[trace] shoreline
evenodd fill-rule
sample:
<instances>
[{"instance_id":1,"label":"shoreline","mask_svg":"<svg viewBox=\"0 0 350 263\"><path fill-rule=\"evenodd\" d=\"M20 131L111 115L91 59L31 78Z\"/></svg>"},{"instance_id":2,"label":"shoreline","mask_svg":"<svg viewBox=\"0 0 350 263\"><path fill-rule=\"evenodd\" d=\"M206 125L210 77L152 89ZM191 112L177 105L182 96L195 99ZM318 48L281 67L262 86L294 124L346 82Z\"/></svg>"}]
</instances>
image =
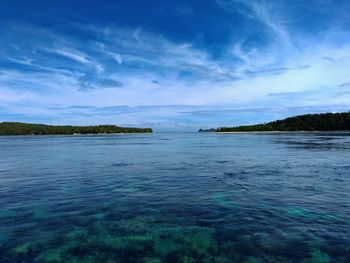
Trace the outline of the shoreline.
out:
<instances>
[{"instance_id":1,"label":"shoreline","mask_svg":"<svg viewBox=\"0 0 350 263\"><path fill-rule=\"evenodd\" d=\"M251 133L256 134L269 133L350 133L350 130L333 130L335 131L329 130L331 131L238 131L220 132L214 132L212 133L221 134L242 134Z\"/></svg>"},{"instance_id":2,"label":"shoreline","mask_svg":"<svg viewBox=\"0 0 350 263\"><path fill-rule=\"evenodd\" d=\"M0 135L0 137L5 137L14 136L12 137L21 136L33 136L31 137L40 136L95 136L93 135L99 136L104 135L102 136L120 135L126 135L130 134L134 135L139 134L153 134L153 132L132 132L128 133L98 133L80 134L14 134L4 135Z\"/></svg>"}]
</instances>

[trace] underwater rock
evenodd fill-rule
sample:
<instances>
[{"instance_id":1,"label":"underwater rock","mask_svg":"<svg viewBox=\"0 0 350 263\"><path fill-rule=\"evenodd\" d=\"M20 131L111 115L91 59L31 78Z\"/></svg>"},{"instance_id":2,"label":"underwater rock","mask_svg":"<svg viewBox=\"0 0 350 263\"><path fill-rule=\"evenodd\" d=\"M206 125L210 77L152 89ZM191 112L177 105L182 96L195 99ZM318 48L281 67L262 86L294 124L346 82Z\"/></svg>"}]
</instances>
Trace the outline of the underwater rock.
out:
<instances>
[{"instance_id":1,"label":"underwater rock","mask_svg":"<svg viewBox=\"0 0 350 263\"><path fill-rule=\"evenodd\" d=\"M105 214L103 213L100 213L93 215L93 218L97 220L103 220L105 216Z\"/></svg>"},{"instance_id":2,"label":"underwater rock","mask_svg":"<svg viewBox=\"0 0 350 263\"><path fill-rule=\"evenodd\" d=\"M143 263L162 263L162 260L159 258L144 258L143 261Z\"/></svg>"},{"instance_id":3,"label":"underwater rock","mask_svg":"<svg viewBox=\"0 0 350 263\"><path fill-rule=\"evenodd\" d=\"M226 257L218 256L220 257L214 257L214 262L217 263L231 263L232 261Z\"/></svg>"},{"instance_id":4,"label":"underwater rock","mask_svg":"<svg viewBox=\"0 0 350 263\"><path fill-rule=\"evenodd\" d=\"M216 248L216 244L213 238L213 232L209 229L195 229L195 231L191 232L191 234L185 238L186 243L186 247L187 247L195 251L196 251L197 254L201 254L205 255L208 251L211 247L211 249L215 249Z\"/></svg>"},{"instance_id":5,"label":"underwater rock","mask_svg":"<svg viewBox=\"0 0 350 263\"><path fill-rule=\"evenodd\" d=\"M225 208L234 208L238 207L238 204L235 202L227 199L228 195L226 194L221 193L217 193L212 196L212 200L215 201L213 202Z\"/></svg>"},{"instance_id":6,"label":"underwater rock","mask_svg":"<svg viewBox=\"0 0 350 263\"><path fill-rule=\"evenodd\" d=\"M165 240L161 239L157 239L154 244L153 247L155 253L163 258L165 258L168 254L181 250L181 246L176 242L172 240L167 239Z\"/></svg>"},{"instance_id":7,"label":"underwater rock","mask_svg":"<svg viewBox=\"0 0 350 263\"><path fill-rule=\"evenodd\" d=\"M216 243L213 237L214 233L211 229L199 227L175 227L171 228L156 229L151 233L152 239L154 242L153 248L154 252L167 262L167 261L176 262L191 262L192 258L196 261L193 262L198 262L198 259L203 259L211 256L209 252L215 251L216 247Z\"/></svg>"},{"instance_id":8,"label":"underwater rock","mask_svg":"<svg viewBox=\"0 0 350 263\"><path fill-rule=\"evenodd\" d=\"M37 209L33 214L33 218L38 219L47 219L49 217L49 213L47 211L39 209Z\"/></svg>"},{"instance_id":9,"label":"underwater rock","mask_svg":"<svg viewBox=\"0 0 350 263\"><path fill-rule=\"evenodd\" d=\"M127 219L119 221L118 222L117 227L118 225L118 228L122 229L128 232L129 233L142 233L146 232L149 228L152 221L148 218L144 217L138 217L131 219Z\"/></svg>"},{"instance_id":10,"label":"underwater rock","mask_svg":"<svg viewBox=\"0 0 350 263\"><path fill-rule=\"evenodd\" d=\"M105 250L116 250L123 249L126 245L122 239L122 238L115 236L113 236L108 233L103 233L91 236L87 239L87 243L89 247Z\"/></svg>"},{"instance_id":11,"label":"underwater rock","mask_svg":"<svg viewBox=\"0 0 350 263\"><path fill-rule=\"evenodd\" d=\"M318 249L311 252L311 258L309 259L304 260L303 263L329 263L331 260L329 256L325 253Z\"/></svg>"},{"instance_id":12,"label":"underwater rock","mask_svg":"<svg viewBox=\"0 0 350 263\"><path fill-rule=\"evenodd\" d=\"M89 235L88 230L82 227L76 227L66 235L66 237L68 240L83 239L85 240Z\"/></svg>"},{"instance_id":13,"label":"underwater rock","mask_svg":"<svg viewBox=\"0 0 350 263\"><path fill-rule=\"evenodd\" d=\"M312 255L312 261L310 262L315 263L329 263L330 261L330 256L329 258L328 254L324 253L319 250L317 250L311 253Z\"/></svg>"},{"instance_id":14,"label":"underwater rock","mask_svg":"<svg viewBox=\"0 0 350 263\"><path fill-rule=\"evenodd\" d=\"M36 263L58 263L63 262L62 258L61 251L57 250L46 250L46 251L35 258L34 261Z\"/></svg>"},{"instance_id":15,"label":"underwater rock","mask_svg":"<svg viewBox=\"0 0 350 263\"><path fill-rule=\"evenodd\" d=\"M31 245L30 243L23 243L25 244L18 245L15 249L15 253L17 254L24 255L28 253L30 251Z\"/></svg>"}]
</instances>

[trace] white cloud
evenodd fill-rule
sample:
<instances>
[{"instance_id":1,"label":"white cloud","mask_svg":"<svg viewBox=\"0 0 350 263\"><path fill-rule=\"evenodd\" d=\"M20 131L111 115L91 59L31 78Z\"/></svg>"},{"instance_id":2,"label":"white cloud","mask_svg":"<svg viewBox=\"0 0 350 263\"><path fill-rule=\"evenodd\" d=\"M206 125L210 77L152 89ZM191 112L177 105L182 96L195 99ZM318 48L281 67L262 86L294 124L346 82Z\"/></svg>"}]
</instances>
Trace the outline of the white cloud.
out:
<instances>
[{"instance_id":1,"label":"white cloud","mask_svg":"<svg viewBox=\"0 0 350 263\"><path fill-rule=\"evenodd\" d=\"M136 29L133 33L134 34L132 34L135 40L140 41L140 35L142 32L142 27L140 27Z\"/></svg>"},{"instance_id":2,"label":"white cloud","mask_svg":"<svg viewBox=\"0 0 350 263\"><path fill-rule=\"evenodd\" d=\"M104 66L100 64L95 62L91 59L85 54L76 50L64 48L57 48L55 49L47 49L48 52L57 54L70 59L81 63L88 66L92 66L94 68L98 71L102 71L104 70Z\"/></svg>"}]
</instances>

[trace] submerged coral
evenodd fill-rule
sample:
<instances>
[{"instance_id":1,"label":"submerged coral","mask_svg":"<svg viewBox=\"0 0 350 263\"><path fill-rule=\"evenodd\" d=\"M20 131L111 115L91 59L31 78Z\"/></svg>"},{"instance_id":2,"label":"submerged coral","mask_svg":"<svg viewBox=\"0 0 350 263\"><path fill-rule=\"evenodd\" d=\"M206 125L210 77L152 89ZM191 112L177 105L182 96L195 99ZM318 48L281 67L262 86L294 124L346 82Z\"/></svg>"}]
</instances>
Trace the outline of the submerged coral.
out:
<instances>
[{"instance_id":1,"label":"submerged coral","mask_svg":"<svg viewBox=\"0 0 350 263\"><path fill-rule=\"evenodd\" d=\"M303 263L327 263L331 262L329 255L323 252L318 249L311 252L311 258L309 259L304 260Z\"/></svg>"},{"instance_id":2,"label":"submerged coral","mask_svg":"<svg viewBox=\"0 0 350 263\"><path fill-rule=\"evenodd\" d=\"M234 239L230 238L218 229L201 226L163 224L154 222L152 217L141 217L112 221L97 219L85 226L77 226L68 230L64 233L58 233L54 236L36 241L23 243L15 247L11 256L7 256L9 262L35 262L39 263L76 262L107 262L164 263L172 262L189 263L201 262L206 263L218 263L241 262L247 263L280 262L286 263L290 262L317 263L328 263L332 261L329 255L316 249L311 252L310 258L304 259L296 257L294 262L273 247L273 243L269 235L263 233L247 236L238 236Z\"/></svg>"}]
</instances>

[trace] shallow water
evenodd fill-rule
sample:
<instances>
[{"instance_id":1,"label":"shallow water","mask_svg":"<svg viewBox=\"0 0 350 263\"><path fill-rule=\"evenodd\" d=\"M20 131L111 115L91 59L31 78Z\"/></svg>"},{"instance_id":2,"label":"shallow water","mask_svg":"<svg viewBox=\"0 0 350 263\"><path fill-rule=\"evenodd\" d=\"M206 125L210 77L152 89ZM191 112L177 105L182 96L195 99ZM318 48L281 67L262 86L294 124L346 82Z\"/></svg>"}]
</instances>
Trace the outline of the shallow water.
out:
<instances>
[{"instance_id":1,"label":"shallow water","mask_svg":"<svg viewBox=\"0 0 350 263\"><path fill-rule=\"evenodd\" d=\"M145 262L149 263L170 262L215 262L219 263L232 262L301 262L305 263L350 262L350 134L342 133L221 134L162 133L158 134L92 136L70 136L0 137L0 262Z\"/></svg>"}]
</instances>

